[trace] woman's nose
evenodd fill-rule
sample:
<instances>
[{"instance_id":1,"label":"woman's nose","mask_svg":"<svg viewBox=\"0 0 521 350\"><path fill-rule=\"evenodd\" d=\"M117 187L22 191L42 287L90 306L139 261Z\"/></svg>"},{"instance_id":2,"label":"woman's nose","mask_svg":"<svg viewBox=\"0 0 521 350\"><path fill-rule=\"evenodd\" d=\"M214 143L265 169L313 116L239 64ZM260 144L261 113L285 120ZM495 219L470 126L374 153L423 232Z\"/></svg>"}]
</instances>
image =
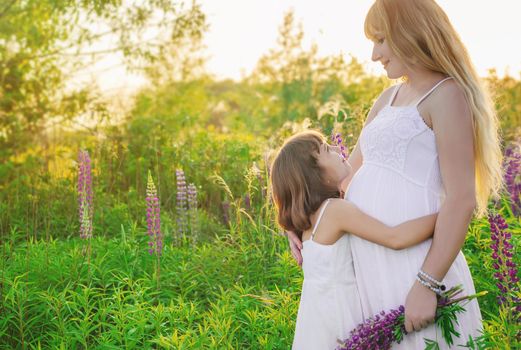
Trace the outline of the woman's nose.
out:
<instances>
[{"instance_id":1,"label":"woman's nose","mask_svg":"<svg viewBox=\"0 0 521 350\"><path fill-rule=\"evenodd\" d=\"M373 44L372 56L371 57L372 61L378 61L381 57L381 56L378 49L376 44Z\"/></svg>"}]
</instances>

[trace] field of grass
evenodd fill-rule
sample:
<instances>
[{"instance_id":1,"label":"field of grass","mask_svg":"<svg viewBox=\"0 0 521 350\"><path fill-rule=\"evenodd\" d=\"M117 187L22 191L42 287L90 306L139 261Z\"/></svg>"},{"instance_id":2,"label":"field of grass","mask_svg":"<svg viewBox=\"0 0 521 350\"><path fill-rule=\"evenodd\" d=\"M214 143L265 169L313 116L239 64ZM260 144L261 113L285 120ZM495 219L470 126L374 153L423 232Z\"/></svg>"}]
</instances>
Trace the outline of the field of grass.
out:
<instances>
[{"instance_id":1,"label":"field of grass","mask_svg":"<svg viewBox=\"0 0 521 350\"><path fill-rule=\"evenodd\" d=\"M121 226L121 231L111 238L95 237L91 240L90 263L87 257L87 241L78 238L22 241L16 244L17 232L11 232L11 239L4 244L4 261L2 267L2 305L0 321L0 349L288 349L291 344L302 276L288 251L286 238L277 233L272 225L266 225L260 212L248 219L244 208L236 207L237 214L226 231L211 241L192 245L188 239L173 245L173 237L167 233L160 261L161 271L159 285L155 274L157 259L147 252L147 233L143 228ZM486 290L490 292L479 300L485 323L485 348L516 349L515 335L519 328L510 317L514 313L499 308L496 299L499 291L495 284L489 225L485 219L472 221L464 251L473 274L477 291ZM502 212L509 223L515 249L514 259L518 266L521 261L519 254L521 227L519 218L514 217L504 202Z\"/></svg>"}]
</instances>

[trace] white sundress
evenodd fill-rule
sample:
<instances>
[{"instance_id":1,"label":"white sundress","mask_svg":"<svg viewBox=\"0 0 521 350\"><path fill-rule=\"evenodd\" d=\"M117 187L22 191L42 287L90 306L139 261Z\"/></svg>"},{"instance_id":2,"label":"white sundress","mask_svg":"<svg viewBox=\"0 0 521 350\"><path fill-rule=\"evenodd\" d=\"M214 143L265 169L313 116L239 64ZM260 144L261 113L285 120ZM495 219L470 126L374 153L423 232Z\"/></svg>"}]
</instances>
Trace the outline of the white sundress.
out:
<instances>
[{"instance_id":1,"label":"white sundress","mask_svg":"<svg viewBox=\"0 0 521 350\"><path fill-rule=\"evenodd\" d=\"M337 339L344 340L352 329L362 322L362 314L359 296L356 285L350 246L351 235L345 234L332 245L324 245L314 241L315 232L329 200L328 199L322 207L309 240L303 242L302 254L303 258L302 268L304 276L292 350L333 350L339 345Z\"/></svg>"},{"instance_id":2,"label":"white sundress","mask_svg":"<svg viewBox=\"0 0 521 350\"><path fill-rule=\"evenodd\" d=\"M389 102L362 131L359 141L363 158L363 164L354 176L346 194L346 199L358 206L361 210L388 225L394 226L406 221L439 211L444 196L434 132L425 123L418 111L417 106L448 77L437 84L414 105L408 106L391 106L400 86L396 86ZM431 239L409 248L397 251L351 236L351 245L358 288L360 295L364 319L383 310L387 310L405 304L406 297L427 254L431 244ZM480 309L477 301L473 300L465 306L466 312L458 316L457 330L461 335L455 342L452 348L459 348L458 344L465 344L469 336L478 336L482 326ZM475 290L470 272L464 256L460 251L443 281L448 288L462 283L466 295L474 294ZM436 326L432 325L421 331L408 334L400 345L395 345L392 349L424 349L425 345L424 338L439 341L441 349L448 348Z\"/></svg>"}]
</instances>

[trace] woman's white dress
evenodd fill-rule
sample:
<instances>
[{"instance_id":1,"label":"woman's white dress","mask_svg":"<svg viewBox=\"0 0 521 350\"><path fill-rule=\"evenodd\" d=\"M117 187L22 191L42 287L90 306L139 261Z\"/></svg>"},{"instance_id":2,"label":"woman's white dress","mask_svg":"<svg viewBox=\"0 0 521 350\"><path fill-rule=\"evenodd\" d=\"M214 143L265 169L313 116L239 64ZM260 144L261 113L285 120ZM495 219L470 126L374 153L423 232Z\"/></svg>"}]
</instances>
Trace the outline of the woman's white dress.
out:
<instances>
[{"instance_id":1,"label":"woman's white dress","mask_svg":"<svg viewBox=\"0 0 521 350\"><path fill-rule=\"evenodd\" d=\"M356 285L350 246L351 235L344 235L332 245L324 245L314 241L314 235L328 201L323 204L310 240L304 241L302 253L303 261L302 265L304 276L292 350L333 350L338 346L337 339L344 340L348 335L351 329L355 328L362 320L362 314L359 296Z\"/></svg>"},{"instance_id":2,"label":"woman's white dress","mask_svg":"<svg viewBox=\"0 0 521 350\"><path fill-rule=\"evenodd\" d=\"M362 131L359 141L363 157L363 163L353 178L345 198L358 206L361 210L388 225L393 226L409 220L439 211L444 196L434 132L425 123L417 109L418 104L438 86L441 82L435 86L413 106L391 106L400 85L397 85L389 102ZM430 239L413 247L397 251L351 236L351 244L357 284L360 295L364 319L383 310L389 310L405 303L406 297L425 258L432 242ZM478 304L475 300L465 306L466 312L459 316L457 330L462 334L455 342L453 349L459 344L465 344L469 336L478 336L482 327L481 316ZM445 286L451 287L457 284L463 284L465 294L474 294L475 290L469 269L461 250L444 279ZM448 348L436 328L432 325L424 330L407 335L402 343L392 348L401 349L424 349L425 345L424 338L440 341L441 348Z\"/></svg>"}]
</instances>

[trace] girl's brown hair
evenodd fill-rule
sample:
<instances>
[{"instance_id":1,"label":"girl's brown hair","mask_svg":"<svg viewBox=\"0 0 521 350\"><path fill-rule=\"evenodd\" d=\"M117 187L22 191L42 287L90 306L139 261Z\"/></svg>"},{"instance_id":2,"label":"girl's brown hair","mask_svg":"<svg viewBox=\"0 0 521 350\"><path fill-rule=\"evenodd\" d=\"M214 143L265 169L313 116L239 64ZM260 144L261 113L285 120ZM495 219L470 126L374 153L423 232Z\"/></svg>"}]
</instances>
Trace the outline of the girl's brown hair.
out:
<instances>
[{"instance_id":1,"label":"girl's brown hair","mask_svg":"<svg viewBox=\"0 0 521 350\"><path fill-rule=\"evenodd\" d=\"M271 168L271 182L273 198L278 210L278 223L286 230L293 231L302 239L302 232L311 228L310 215L314 213L327 198L338 198L340 194L336 184L328 184L318 164L318 155L320 151L320 146L325 143L325 137L319 132L310 130L294 135L286 141L277 154Z\"/></svg>"}]
</instances>

